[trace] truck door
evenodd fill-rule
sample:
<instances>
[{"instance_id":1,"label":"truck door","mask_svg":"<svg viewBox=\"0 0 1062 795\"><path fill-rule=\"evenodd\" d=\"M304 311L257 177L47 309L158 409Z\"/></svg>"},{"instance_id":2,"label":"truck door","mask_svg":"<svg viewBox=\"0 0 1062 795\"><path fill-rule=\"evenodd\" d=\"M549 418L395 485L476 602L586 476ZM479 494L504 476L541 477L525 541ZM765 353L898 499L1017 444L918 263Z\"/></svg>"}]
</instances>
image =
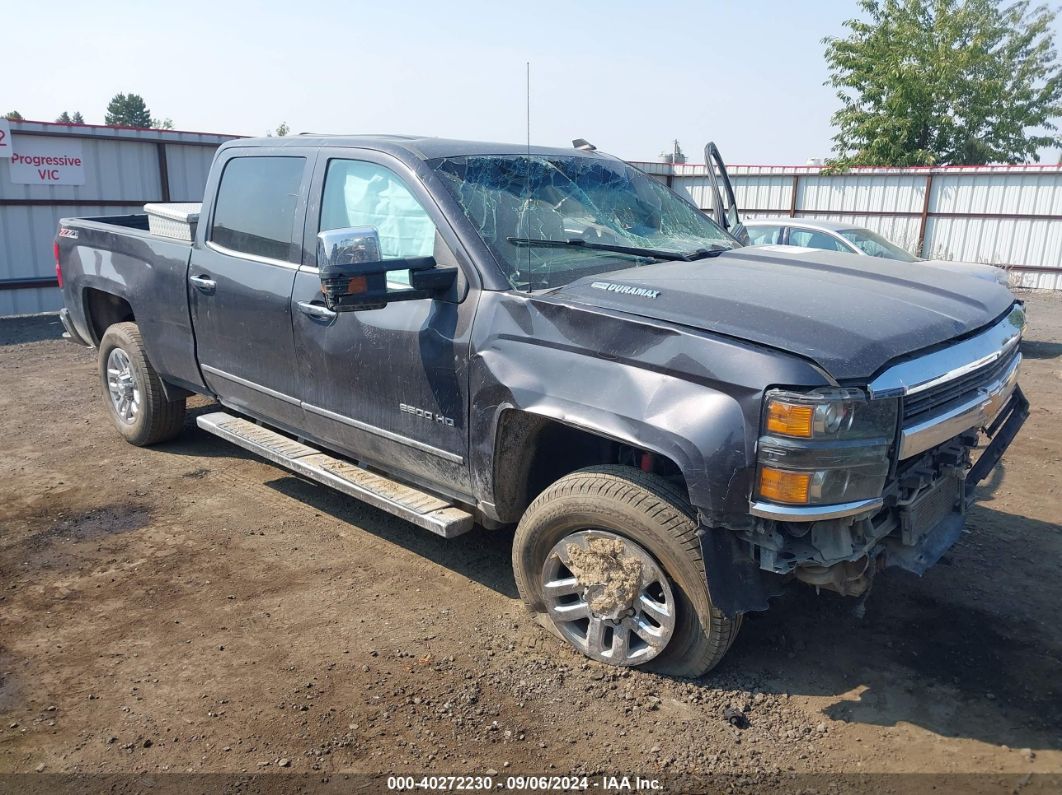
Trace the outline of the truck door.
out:
<instances>
[{"instance_id":1,"label":"truck door","mask_svg":"<svg viewBox=\"0 0 1062 795\"><path fill-rule=\"evenodd\" d=\"M470 329L478 293L475 273L449 224L418 178L397 160L383 154L364 151L352 156L350 149L320 152L311 187L304 245L305 260L295 279L292 308L298 378L307 433L362 462L379 464L406 474L409 480L445 484L456 498L469 495L467 372ZM316 263L316 233L347 227L374 227L378 232L383 259L434 256L439 263L460 268L458 299L448 300L428 298L390 303L379 309L333 313L324 306ZM408 271L390 272L388 279L408 286Z\"/></svg>"},{"instance_id":2,"label":"truck door","mask_svg":"<svg viewBox=\"0 0 1062 795\"><path fill-rule=\"evenodd\" d=\"M198 358L205 381L224 403L283 427L297 429L301 421L289 300L299 263L306 190L312 172L311 151L254 147L225 150L214 165L206 196L213 198L189 264L188 287Z\"/></svg>"},{"instance_id":3,"label":"truck door","mask_svg":"<svg viewBox=\"0 0 1062 795\"><path fill-rule=\"evenodd\" d=\"M705 157L706 169L712 191L713 204L711 216L718 224L745 245L750 243L749 235L741 220L735 194L724 162L718 148L713 141L705 146Z\"/></svg>"}]
</instances>

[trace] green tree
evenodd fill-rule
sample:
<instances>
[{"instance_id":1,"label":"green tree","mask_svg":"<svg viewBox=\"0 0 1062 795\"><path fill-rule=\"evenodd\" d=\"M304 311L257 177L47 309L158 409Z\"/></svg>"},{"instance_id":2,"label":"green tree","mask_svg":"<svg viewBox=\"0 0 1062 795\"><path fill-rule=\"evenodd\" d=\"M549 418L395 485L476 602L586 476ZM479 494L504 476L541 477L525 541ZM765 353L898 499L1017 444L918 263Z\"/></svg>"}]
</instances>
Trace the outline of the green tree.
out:
<instances>
[{"instance_id":1,"label":"green tree","mask_svg":"<svg viewBox=\"0 0 1062 795\"><path fill-rule=\"evenodd\" d=\"M275 132L278 137L284 137L288 135L290 131L289 125L285 122L281 122L281 124L277 127Z\"/></svg>"},{"instance_id":2,"label":"green tree","mask_svg":"<svg viewBox=\"0 0 1062 795\"><path fill-rule=\"evenodd\" d=\"M75 111L75 112L71 118L72 123L77 124L85 124L84 119L82 115L79 111Z\"/></svg>"},{"instance_id":3,"label":"green tree","mask_svg":"<svg viewBox=\"0 0 1062 795\"><path fill-rule=\"evenodd\" d=\"M13 121L19 121L23 120L23 116L16 110L12 110L4 114L4 118Z\"/></svg>"},{"instance_id":4,"label":"green tree","mask_svg":"<svg viewBox=\"0 0 1062 795\"><path fill-rule=\"evenodd\" d=\"M1032 6L1028 0L1004 4L1001 0L858 0L866 18L846 20L847 37L824 39L830 84L836 89L842 108L833 115L835 158L828 163L833 169L856 165L910 165L1012 163L1039 159L1038 148L1062 146L1055 121L1062 115L1062 71L1054 46L1051 27L1056 13L1045 6Z\"/></svg>"},{"instance_id":5,"label":"green tree","mask_svg":"<svg viewBox=\"0 0 1062 795\"><path fill-rule=\"evenodd\" d=\"M153 129L170 130L174 129L174 122L168 117L164 119L153 118L150 125Z\"/></svg>"},{"instance_id":6,"label":"green tree","mask_svg":"<svg viewBox=\"0 0 1062 795\"><path fill-rule=\"evenodd\" d=\"M112 98L106 110L105 119L105 125L125 126L141 128L150 128L152 124L152 119L150 111L147 107L145 102L140 95L119 93Z\"/></svg>"}]
</instances>

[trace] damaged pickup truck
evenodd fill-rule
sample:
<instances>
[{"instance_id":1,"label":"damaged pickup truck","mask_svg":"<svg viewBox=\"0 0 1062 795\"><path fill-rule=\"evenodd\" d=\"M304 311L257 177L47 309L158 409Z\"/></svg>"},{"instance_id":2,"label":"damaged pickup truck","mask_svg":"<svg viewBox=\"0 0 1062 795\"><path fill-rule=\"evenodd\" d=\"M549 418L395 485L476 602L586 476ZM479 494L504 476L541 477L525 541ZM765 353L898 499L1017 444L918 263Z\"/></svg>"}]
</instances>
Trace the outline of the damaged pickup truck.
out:
<instances>
[{"instance_id":1,"label":"damaged pickup truck","mask_svg":"<svg viewBox=\"0 0 1062 795\"><path fill-rule=\"evenodd\" d=\"M147 215L61 220L55 248L70 338L97 348L103 400L120 434L136 446L165 442L183 431L187 396L205 394L221 405L196 417L197 426L293 471L449 538L480 526L515 529L512 558L519 591L541 622L589 658L684 676L700 676L719 662L737 635L743 612L762 610L789 580L860 597L885 566L923 573L958 539L978 482L993 468L1027 416L1028 405L1017 385L1024 310L1002 286L937 271L901 274L884 264L834 252L781 253L746 247L686 201L633 167L599 152L390 136L300 137L227 142L216 154L202 208L154 234Z\"/></svg>"}]
</instances>

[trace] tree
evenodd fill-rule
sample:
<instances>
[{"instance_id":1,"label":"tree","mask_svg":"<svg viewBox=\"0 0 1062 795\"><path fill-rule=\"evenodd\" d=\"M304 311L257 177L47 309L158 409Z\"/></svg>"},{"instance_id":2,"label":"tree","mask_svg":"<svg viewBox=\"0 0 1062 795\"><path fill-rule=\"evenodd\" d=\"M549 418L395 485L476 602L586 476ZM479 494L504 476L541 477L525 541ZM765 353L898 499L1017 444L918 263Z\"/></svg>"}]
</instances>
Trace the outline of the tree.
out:
<instances>
[{"instance_id":1,"label":"tree","mask_svg":"<svg viewBox=\"0 0 1062 795\"><path fill-rule=\"evenodd\" d=\"M289 125L285 122L281 122L279 126L276 129L275 134L279 137L284 137L288 135L290 131Z\"/></svg>"},{"instance_id":2,"label":"tree","mask_svg":"<svg viewBox=\"0 0 1062 795\"><path fill-rule=\"evenodd\" d=\"M150 125L153 129L170 130L174 129L174 122L168 117L164 119L159 119L153 118Z\"/></svg>"},{"instance_id":3,"label":"tree","mask_svg":"<svg viewBox=\"0 0 1062 795\"><path fill-rule=\"evenodd\" d=\"M19 121L23 120L23 116L16 110L12 110L4 114L4 118L8 120L15 121Z\"/></svg>"},{"instance_id":4,"label":"tree","mask_svg":"<svg viewBox=\"0 0 1062 795\"><path fill-rule=\"evenodd\" d=\"M150 128L152 124L152 119L150 111L147 107L145 102L140 95L119 93L112 98L106 110L105 125L124 126L143 128Z\"/></svg>"},{"instance_id":5,"label":"tree","mask_svg":"<svg viewBox=\"0 0 1062 795\"><path fill-rule=\"evenodd\" d=\"M856 165L911 165L1013 163L1039 159L1038 148L1062 146L1055 120L1062 116L1062 72L1053 43L1051 26L1056 13L1045 6L1032 7L1028 0L1004 4L1002 0L858 0L867 19L850 19L844 23L850 32L845 38L824 38L830 85L837 89L842 108L831 118L838 131L833 139L837 156L828 163L833 169Z\"/></svg>"},{"instance_id":6,"label":"tree","mask_svg":"<svg viewBox=\"0 0 1062 795\"><path fill-rule=\"evenodd\" d=\"M76 110L71 119L72 123L77 124L85 124L84 119L81 113Z\"/></svg>"}]
</instances>

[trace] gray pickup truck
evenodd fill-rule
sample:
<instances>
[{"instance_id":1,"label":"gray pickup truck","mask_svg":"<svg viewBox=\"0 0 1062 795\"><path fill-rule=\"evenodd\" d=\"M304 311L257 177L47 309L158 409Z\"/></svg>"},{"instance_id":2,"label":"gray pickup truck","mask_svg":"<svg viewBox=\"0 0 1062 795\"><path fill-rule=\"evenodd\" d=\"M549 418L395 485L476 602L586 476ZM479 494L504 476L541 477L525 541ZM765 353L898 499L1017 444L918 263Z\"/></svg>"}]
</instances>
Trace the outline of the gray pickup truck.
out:
<instances>
[{"instance_id":1,"label":"gray pickup truck","mask_svg":"<svg viewBox=\"0 0 1062 795\"><path fill-rule=\"evenodd\" d=\"M185 427L185 397L209 395L220 407L196 416L197 426L286 468L449 538L473 528L515 527L512 557L518 591L542 624L590 658L682 676L701 676L723 658L748 611L759 611L792 580L860 598L885 566L923 573L958 539L977 484L998 461L1029 412L1017 382L1024 312L1007 289L985 281L933 271L901 275L885 264L834 252L787 254L748 248L689 203L633 167L600 152L396 136L299 136L228 142L217 151L191 242L151 233L146 215L61 220L55 247L69 337L97 349L103 399L120 433L136 446L166 442Z\"/></svg>"}]
</instances>

